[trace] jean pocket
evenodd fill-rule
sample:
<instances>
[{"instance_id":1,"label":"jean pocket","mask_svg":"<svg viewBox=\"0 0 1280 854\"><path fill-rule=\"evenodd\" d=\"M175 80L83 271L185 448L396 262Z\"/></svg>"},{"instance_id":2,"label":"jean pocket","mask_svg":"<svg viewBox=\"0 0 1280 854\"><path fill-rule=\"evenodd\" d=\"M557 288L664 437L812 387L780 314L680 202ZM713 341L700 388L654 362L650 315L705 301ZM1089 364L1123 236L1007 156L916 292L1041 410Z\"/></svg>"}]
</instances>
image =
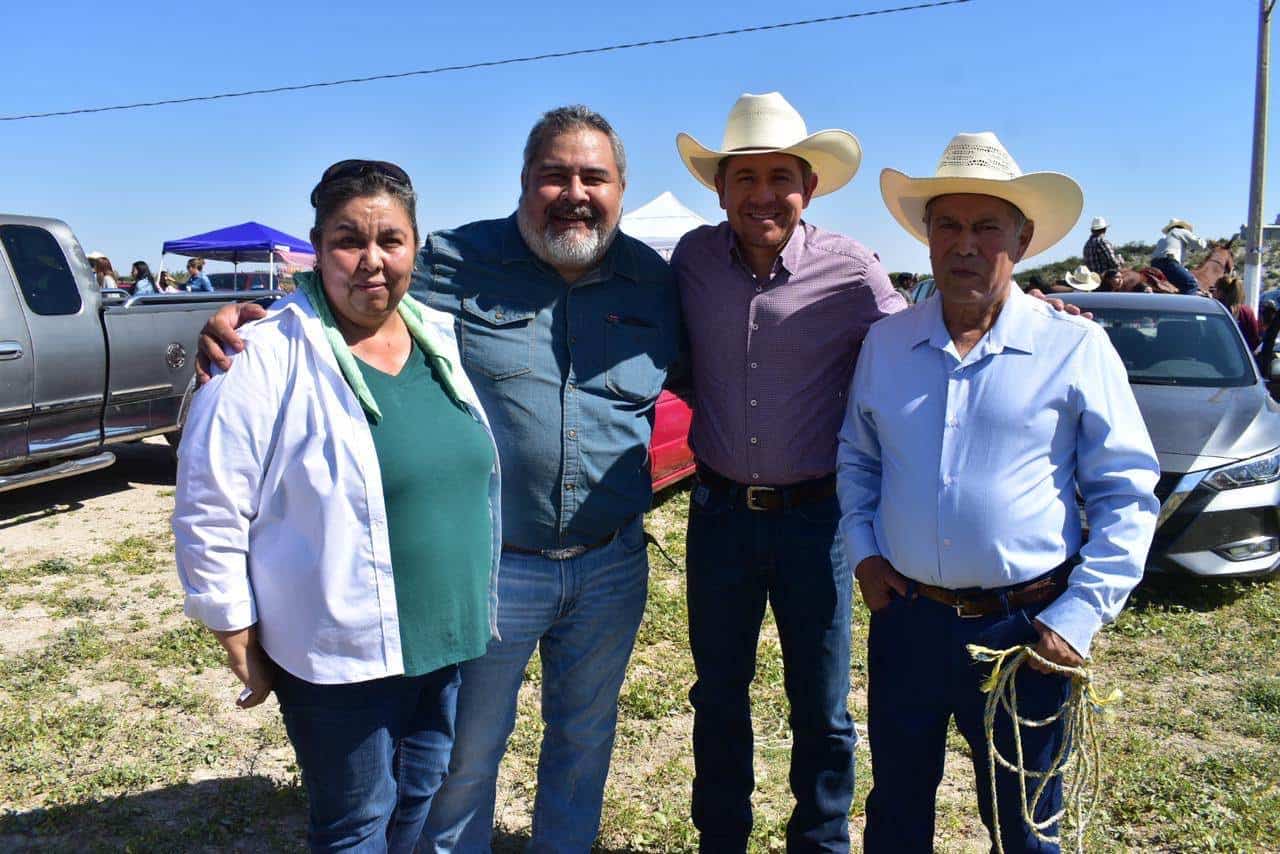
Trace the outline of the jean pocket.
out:
<instances>
[{"instance_id":1,"label":"jean pocket","mask_svg":"<svg viewBox=\"0 0 1280 854\"><path fill-rule=\"evenodd\" d=\"M665 342L662 330L656 325L640 319L611 314L606 319L605 335L606 385L610 392L630 402L646 403L657 399L666 377L665 360L662 355Z\"/></svg>"},{"instance_id":2,"label":"jean pocket","mask_svg":"<svg viewBox=\"0 0 1280 854\"><path fill-rule=\"evenodd\" d=\"M478 298L468 297L463 299L459 325L462 355L468 368L494 380L502 380L531 372L534 318L537 313L531 309L502 302L482 301Z\"/></svg>"}]
</instances>

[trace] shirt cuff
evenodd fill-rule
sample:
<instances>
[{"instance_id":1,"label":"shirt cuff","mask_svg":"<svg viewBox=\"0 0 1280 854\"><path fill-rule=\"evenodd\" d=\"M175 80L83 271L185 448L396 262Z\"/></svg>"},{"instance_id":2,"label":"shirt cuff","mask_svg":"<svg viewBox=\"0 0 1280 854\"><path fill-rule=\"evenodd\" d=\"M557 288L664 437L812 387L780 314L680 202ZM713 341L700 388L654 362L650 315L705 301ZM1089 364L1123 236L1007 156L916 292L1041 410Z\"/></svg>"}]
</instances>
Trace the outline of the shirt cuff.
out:
<instances>
[{"instance_id":1,"label":"shirt cuff","mask_svg":"<svg viewBox=\"0 0 1280 854\"><path fill-rule=\"evenodd\" d=\"M1069 588L1063 594L1040 613L1036 619L1058 634L1082 657L1089 657L1092 640L1102 625L1102 620L1096 609L1079 595Z\"/></svg>"},{"instance_id":2,"label":"shirt cuff","mask_svg":"<svg viewBox=\"0 0 1280 854\"><path fill-rule=\"evenodd\" d=\"M216 597L206 594L190 594L185 597L184 613L190 618L200 621L211 630L220 631L237 631L256 624L258 620L255 603L250 599L233 602L219 601Z\"/></svg>"},{"instance_id":3,"label":"shirt cuff","mask_svg":"<svg viewBox=\"0 0 1280 854\"><path fill-rule=\"evenodd\" d=\"M881 554L874 532L874 526L870 523L851 525L845 532L845 550L848 560L850 571L855 571L862 561L871 556L877 556Z\"/></svg>"}]
</instances>

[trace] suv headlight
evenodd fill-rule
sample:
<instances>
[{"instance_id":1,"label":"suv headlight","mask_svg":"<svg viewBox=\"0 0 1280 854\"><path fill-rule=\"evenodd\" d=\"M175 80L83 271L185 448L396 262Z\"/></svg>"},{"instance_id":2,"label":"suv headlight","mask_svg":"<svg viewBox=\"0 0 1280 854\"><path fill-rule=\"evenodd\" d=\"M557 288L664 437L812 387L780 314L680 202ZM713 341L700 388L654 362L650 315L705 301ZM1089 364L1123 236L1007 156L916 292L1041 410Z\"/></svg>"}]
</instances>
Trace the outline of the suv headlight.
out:
<instances>
[{"instance_id":1,"label":"suv headlight","mask_svg":"<svg viewBox=\"0 0 1280 854\"><path fill-rule=\"evenodd\" d=\"M1220 491L1268 483L1280 479L1280 448L1265 455L1216 469L1205 478L1203 483L1212 488Z\"/></svg>"}]
</instances>

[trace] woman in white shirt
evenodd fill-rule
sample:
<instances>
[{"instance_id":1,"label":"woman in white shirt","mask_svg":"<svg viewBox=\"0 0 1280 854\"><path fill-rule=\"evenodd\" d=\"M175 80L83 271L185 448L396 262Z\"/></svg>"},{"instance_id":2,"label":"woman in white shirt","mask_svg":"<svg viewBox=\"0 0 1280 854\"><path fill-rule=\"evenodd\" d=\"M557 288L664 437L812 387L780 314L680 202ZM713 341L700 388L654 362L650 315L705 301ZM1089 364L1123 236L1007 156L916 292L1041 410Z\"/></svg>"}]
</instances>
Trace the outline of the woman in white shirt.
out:
<instances>
[{"instance_id":1,"label":"woman in white shirt","mask_svg":"<svg viewBox=\"0 0 1280 854\"><path fill-rule=\"evenodd\" d=\"M244 352L195 396L181 445L174 525L178 569L186 594L185 612L215 631L245 689L237 703L248 709L274 689L309 792L309 841L313 850L413 850L449 763L461 662L482 655L494 631L497 564L500 552L499 473L492 434L460 360L451 317L421 305L407 295L419 241L413 188L403 169L381 161L344 161L328 168L312 194L316 272L294 276L299 290L246 330Z\"/></svg>"}]
</instances>

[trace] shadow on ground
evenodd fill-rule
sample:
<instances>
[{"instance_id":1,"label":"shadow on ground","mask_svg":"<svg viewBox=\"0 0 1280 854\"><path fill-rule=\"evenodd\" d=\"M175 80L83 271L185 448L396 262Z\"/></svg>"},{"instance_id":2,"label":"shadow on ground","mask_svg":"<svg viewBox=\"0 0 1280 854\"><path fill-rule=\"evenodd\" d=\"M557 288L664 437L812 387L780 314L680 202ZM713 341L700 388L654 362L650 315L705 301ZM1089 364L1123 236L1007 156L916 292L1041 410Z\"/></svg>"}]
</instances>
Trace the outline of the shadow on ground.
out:
<instances>
[{"instance_id":1,"label":"shadow on ground","mask_svg":"<svg viewBox=\"0 0 1280 854\"><path fill-rule=\"evenodd\" d=\"M170 786L132 795L0 815L0 850L8 852L84 852L88 851L215 852L304 851L306 811L305 797L300 787L282 786L265 777L246 776Z\"/></svg>"},{"instance_id":2,"label":"shadow on ground","mask_svg":"<svg viewBox=\"0 0 1280 854\"><path fill-rule=\"evenodd\" d=\"M494 835L492 841L492 848L493 854L523 854L530 838L529 832L511 833L503 831L497 831ZM592 848L592 854L633 854L634 849L624 849L604 847L598 845Z\"/></svg>"},{"instance_id":3,"label":"shadow on ground","mask_svg":"<svg viewBox=\"0 0 1280 854\"><path fill-rule=\"evenodd\" d=\"M112 447L117 459L113 465L101 470L4 493L0 502L0 529L60 514L81 508L84 501L129 490L136 483L171 486L175 483L176 468L171 449L166 443L138 442Z\"/></svg>"}]
</instances>

